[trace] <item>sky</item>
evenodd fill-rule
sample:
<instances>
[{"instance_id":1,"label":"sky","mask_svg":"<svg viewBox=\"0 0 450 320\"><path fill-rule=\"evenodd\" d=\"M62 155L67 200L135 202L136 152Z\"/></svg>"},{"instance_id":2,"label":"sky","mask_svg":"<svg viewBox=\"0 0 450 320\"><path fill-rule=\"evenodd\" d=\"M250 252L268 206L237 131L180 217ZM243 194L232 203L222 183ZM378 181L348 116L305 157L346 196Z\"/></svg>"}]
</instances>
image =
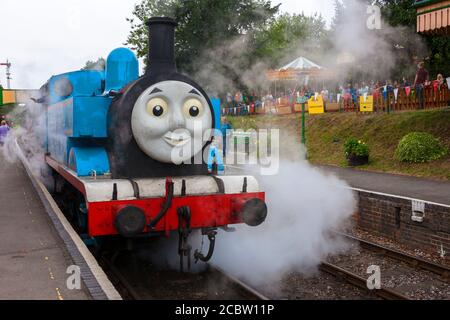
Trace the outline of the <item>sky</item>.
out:
<instances>
[{"instance_id":1,"label":"sky","mask_svg":"<svg viewBox=\"0 0 450 320\"><path fill-rule=\"evenodd\" d=\"M108 53L117 47L123 46L125 42L130 29L130 24L125 19L132 16L133 6L141 0L41 0L37 1L21 0L0 0L0 37L1 41L0 52L0 62L5 62L7 58L12 64L11 70L12 76L11 87L18 89L37 89L52 75L80 69L87 60L95 60L99 57L107 57ZM329 23L334 13L333 0L273 0L273 4L280 3L282 12L313 14L318 11ZM6 88L5 67L0 67L0 83Z\"/></svg>"}]
</instances>

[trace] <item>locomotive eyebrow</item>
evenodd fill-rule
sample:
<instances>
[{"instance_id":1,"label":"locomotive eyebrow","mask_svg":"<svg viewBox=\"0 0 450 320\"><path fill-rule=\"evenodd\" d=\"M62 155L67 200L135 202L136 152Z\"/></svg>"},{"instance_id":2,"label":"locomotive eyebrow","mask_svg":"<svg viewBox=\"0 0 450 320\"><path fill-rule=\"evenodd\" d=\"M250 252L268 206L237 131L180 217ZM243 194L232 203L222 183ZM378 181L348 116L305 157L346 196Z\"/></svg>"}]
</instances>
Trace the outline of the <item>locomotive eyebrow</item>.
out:
<instances>
[{"instance_id":1,"label":"locomotive eyebrow","mask_svg":"<svg viewBox=\"0 0 450 320\"><path fill-rule=\"evenodd\" d=\"M199 92L194 89L192 89L189 93L195 94L200 96L200 94L198 93Z\"/></svg>"},{"instance_id":2,"label":"locomotive eyebrow","mask_svg":"<svg viewBox=\"0 0 450 320\"><path fill-rule=\"evenodd\" d=\"M150 95L161 92L163 91L158 88L154 88L150 94L148 95Z\"/></svg>"}]
</instances>

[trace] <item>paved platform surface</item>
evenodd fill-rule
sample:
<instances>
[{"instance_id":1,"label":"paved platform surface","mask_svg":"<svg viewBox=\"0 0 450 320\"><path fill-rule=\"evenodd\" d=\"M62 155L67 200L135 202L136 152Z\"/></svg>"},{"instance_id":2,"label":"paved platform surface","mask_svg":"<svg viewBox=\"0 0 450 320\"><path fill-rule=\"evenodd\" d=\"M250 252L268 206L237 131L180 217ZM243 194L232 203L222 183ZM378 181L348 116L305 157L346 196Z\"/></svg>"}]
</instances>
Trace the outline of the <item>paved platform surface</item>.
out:
<instances>
[{"instance_id":1,"label":"paved platform surface","mask_svg":"<svg viewBox=\"0 0 450 320\"><path fill-rule=\"evenodd\" d=\"M89 295L83 287L79 290L69 290L66 285L66 281L69 274L66 274L67 267L72 265L72 260L53 226L20 161L13 164L6 162L0 149L0 299L31 299L54 300L90 299Z\"/></svg>"},{"instance_id":2,"label":"paved platform surface","mask_svg":"<svg viewBox=\"0 0 450 320\"><path fill-rule=\"evenodd\" d=\"M398 175L383 173L372 172L348 168L343 168L331 166L316 166L326 172L334 174L346 181L351 187L412 198L443 204L450 205L450 182L440 181L436 181L427 179Z\"/></svg>"}]
</instances>

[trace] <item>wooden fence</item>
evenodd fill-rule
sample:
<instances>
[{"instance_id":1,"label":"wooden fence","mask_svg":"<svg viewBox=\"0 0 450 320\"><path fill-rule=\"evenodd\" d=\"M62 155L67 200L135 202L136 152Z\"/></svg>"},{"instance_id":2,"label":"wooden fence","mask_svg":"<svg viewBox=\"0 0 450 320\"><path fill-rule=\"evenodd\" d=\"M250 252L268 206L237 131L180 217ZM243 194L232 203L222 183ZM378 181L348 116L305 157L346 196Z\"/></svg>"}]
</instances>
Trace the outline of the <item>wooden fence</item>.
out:
<instances>
[{"instance_id":1,"label":"wooden fence","mask_svg":"<svg viewBox=\"0 0 450 320\"><path fill-rule=\"evenodd\" d=\"M432 109L446 107L450 105L450 91L447 85L444 85L439 88L431 86L428 86L423 89L423 108L420 104L417 92L412 88L408 95L405 88L399 88L397 95L392 91L384 93L377 91L373 94L374 98L374 112L385 112L409 110ZM293 101L293 99L288 97L283 97L271 102L267 102L260 106L240 106L223 109L223 115L229 115L270 114L282 115L301 112L301 105ZM325 106L325 112L360 112L359 103L359 97L355 98L345 99L342 96L338 103L334 98L332 102L327 102ZM304 110L308 111L307 103Z\"/></svg>"}]
</instances>

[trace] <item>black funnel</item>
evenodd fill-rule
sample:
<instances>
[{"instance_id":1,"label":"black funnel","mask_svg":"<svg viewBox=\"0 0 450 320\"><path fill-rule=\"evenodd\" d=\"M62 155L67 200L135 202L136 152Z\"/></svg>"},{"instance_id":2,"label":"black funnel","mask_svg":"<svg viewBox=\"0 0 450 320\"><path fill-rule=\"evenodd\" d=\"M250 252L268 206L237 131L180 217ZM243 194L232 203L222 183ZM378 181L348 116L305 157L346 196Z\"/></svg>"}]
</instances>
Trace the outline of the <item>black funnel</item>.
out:
<instances>
[{"instance_id":1,"label":"black funnel","mask_svg":"<svg viewBox=\"0 0 450 320\"><path fill-rule=\"evenodd\" d=\"M178 24L173 19L165 17L154 17L149 19L146 23L149 29L149 43L148 45L149 49L146 73L147 74L167 73L176 72L176 66L174 50L174 44L175 28Z\"/></svg>"}]
</instances>

